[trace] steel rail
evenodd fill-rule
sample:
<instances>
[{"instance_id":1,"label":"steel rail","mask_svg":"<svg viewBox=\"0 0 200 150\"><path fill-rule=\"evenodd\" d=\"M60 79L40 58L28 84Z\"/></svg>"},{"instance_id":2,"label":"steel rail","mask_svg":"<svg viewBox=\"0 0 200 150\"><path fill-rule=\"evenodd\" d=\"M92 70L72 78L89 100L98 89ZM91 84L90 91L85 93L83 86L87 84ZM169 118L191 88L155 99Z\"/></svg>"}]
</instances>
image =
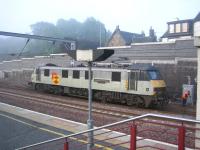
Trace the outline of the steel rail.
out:
<instances>
[{"instance_id":1,"label":"steel rail","mask_svg":"<svg viewBox=\"0 0 200 150\"><path fill-rule=\"evenodd\" d=\"M59 106L71 108L80 110L84 111L88 111L88 107L84 105L72 103L63 103L63 100L56 100L56 103L55 101L51 101L51 99L47 98L45 98L41 99L41 97L35 96L31 96L31 97L27 95L22 95L17 93L2 91L0 91L0 94L3 94L11 96L15 96L20 97L25 99L25 101L30 101L35 100L32 102L44 103L45 101L45 104L50 104L55 106ZM124 118L126 118L126 119L131 117L136 116L136 114L132 114L128 115L129 114L123 114L126 112L121 112L113 110L112 111L108 111L108 109L95 107L92 110L92 112L100 114L108 114L112 116Z\"/></svg>"},{"instance_id":2,"label":"steel rail","mask_svg":"<svg viewBox=\"0 0 200 150\"><path fill-rule=\"evenodd\" d=\"M174 117L165 115L161 115L149 113L150 114L147 114L135 117L121 121L106 125L92 129L83 131L78 133L71 134L66 136L53 139L45 141L38 143L23 147L16 149L17 150L21 150L29 148L36 146L37 146L48 143L60 140L71 137L83 134L90 132L92 132L106 128L112 127L116 125L118 125L132 121L133 121L149 117L159 118L162 119L166 119L175 121L191 123L196 123L200 124L200 120L186 119L187 118Z\"/></svg>"}]
</instances>

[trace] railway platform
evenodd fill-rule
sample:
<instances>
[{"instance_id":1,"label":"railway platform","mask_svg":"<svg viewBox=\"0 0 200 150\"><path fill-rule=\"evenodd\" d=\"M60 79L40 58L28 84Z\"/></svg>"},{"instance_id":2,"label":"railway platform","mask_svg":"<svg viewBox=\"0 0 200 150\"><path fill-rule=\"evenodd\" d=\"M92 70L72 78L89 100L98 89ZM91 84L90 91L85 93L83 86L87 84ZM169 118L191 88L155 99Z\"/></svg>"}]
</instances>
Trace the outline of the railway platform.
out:
<instances>
[{"instance_id":1,"label":"railway platform","mask_svg":"<svg viewBox=\"0 0 200 150\"><path fill-rule=\"evenodd\" d=\"M80 133L87 130L87 125L80 123L48 115L17 107L2 103L0 103L0 118L2 118L5 120L2 122L8 122L7 126L4 123L4 127L0 126L2 131L9 132L10 136L16 137L7 141L6 145L11 145L11 147L5 147L5 149L15 149L29 145L42 142L47 140L52 141L47 144L43 143L36 148L35 147L32 149L48 149L50 145L52 150L52 144L56 146L55 150L60 149L69 144L70 144L69 149L86 149L87 141L86 132L78 135L79 136L73 136L66 138L61 138L75 133ZM132 124L120 125L114 128L115 132L112 130L113 128L103 128L96 131L94 137L97 142L95 142L94 149L107 149L105 150L117 149L121 150L130 148L130 140L134 140L130 136L135 129L136 132L136 128L137 123L136 122L133 127ZM137 147L140 149L151 149L157 147L160 149L174 150L178 148L178 145L165 142L160 142L155 140L145 139L138 136L134 136L137 138ZM12 124L4 119L9 119L17 123L18 124L16 130L8 124ZM128 132L132 133L130 135L126 134L126 129L129 129L130 125L134 128L131 128ZM162 125L162 122L156 125ZM55 138L60 140L54 141ZM123 128L124 132L117 132L122 131ZM17 133L13 132L14 129ZM22 124L20 128L19 124ZM1 144L5 146L5 143ZM11 133L16 133L12 135ZM30 150L28 147L26 149ZM151 122L152 124L155 122ZM116 129L119 128L119 130Z\"/></svg>"},{"instance_id":2,"label":"railway platform","mask_svg":"<svg viewBox=\"0 0 200 150\"><path fill-rule=\"evenodd\" d=\"M50 131L48 126L31 121L14 115L9 113L7 113L0 111L0 149L3 150L11 150L21 147L43 141L58 137L60 136L46 131L48 130Z\"/></svg>"}]
</instances>

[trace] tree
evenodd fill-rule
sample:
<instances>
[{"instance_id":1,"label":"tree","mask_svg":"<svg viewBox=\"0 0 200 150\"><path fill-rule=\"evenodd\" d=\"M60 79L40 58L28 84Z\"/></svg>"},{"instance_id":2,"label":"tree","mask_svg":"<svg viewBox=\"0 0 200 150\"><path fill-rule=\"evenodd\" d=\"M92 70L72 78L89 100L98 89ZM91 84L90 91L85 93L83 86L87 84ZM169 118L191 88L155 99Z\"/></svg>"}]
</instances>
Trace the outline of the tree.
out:
<instances>
[{"instance_id":1,"label":"tree","mask_svg":"<svg viewBox=\"0 0 200 150\"><path fill-rule=\"evenodd\" d=\"M59 19L57 22L56 26L59 32L61 37L63 38L66 37L77 39L78 38L81 31L80 32L81 25L82 24L74 19L65 20L63 19Z\"/></svg>"},{"instance_id":2,"label":"tree","mask_svg":"<svg viewBox=\"0 0 200 150\"><path fill-rule=\"evenodd\" d=\"M45 22L39 22L32 25L31 26L32 33L35 35L47 36L52 37L61 37L61 33L60 35L59 31L55 25L51 23ZM58 46L56 46L55 48L54 43L46 41L35 40L31 40L31 41L28 46L28 49L34 53L38 53L44 55L52 53L56 53L58 49Z\"/></svg>"},{"instance_id":3,"label":"tree","mask_svg":"<svg viewBox=\"0 0 200 150\"><path fill-rule=\"evenodd\" d=\"M37 23L36 23L32 25L31 26L32 33L36 35L47 36L61 37L60 36L60 34L57 28L54 24L46 22L39 22Z\"/></svg>"},{"instance_id":4,"label":"tree","mask_svg":"<svg viewBox=\"0 0 200 150\"><path fill-rule=\"evenodd\" d=\"M53 37L64 38L77 41L79 50L80 49L94 49L100 46L104 46L108 38L111 34L109 31L107 31L104 24L92 17L88 18L82 23L74 19L65 20L63 19L59 19L55 25L51 23L45 22L39 22L32 25L31 26L32 33L35 35L48 36ZM52 53L56 53L63 52L60 45L62 43L56 43L56 44L46 41L35 40L31 40L28 45L26 49L30 51L26 53L28 54L35 54L46 55Z\"/></svg>"},{"instance_id":5,"label":"tree","mask_svg":"<svg viewBox=\"0 0 200 150\"><path fill-rule=\"evenodd\" d=\"M78 39L85 39L89 41L98 42L99 42L99 45L104 45L106 40L106 32L107 34L105 27L105 25L99 21L98 21L92 17L88 18L87 18L85 22L84 22L82 26L80 38Z\"/></svg>"}]
</instances>

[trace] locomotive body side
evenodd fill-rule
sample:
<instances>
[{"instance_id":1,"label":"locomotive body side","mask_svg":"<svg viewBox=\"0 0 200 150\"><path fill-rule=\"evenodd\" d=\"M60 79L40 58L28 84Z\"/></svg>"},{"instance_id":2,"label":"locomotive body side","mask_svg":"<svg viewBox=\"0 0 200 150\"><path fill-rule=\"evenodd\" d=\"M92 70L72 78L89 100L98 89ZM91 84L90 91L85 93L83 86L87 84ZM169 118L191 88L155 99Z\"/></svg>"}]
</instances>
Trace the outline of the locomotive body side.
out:
<instances>
[{"instance_id":1,"label":"locomotive body side","mask_svg":"<svg viewBox=\"0 0 200 150\"><path fill-rule=\"evenodd\" d=\"M158 93L155 89L165 88L165 82L159 78L153 79L150 75L147 70L120 69L102 68L92 68L92 83L93 97L99 100L109 102L115 102L126 103L127 105L131 105L135 104L142 107L148 107L151 103L155 104L159 102ZM43 67L36 68L32 75L31 80L32 85L36 89L50 91L56 93L65 93L71 95L76 95L80 96L87 97L88 93L87 94L88 84L88 73L87 68L81 67L68 68L54 67L50 67L47 66ZM152 77L156 75L152 73Z\"/></svg>"}]
</instances>

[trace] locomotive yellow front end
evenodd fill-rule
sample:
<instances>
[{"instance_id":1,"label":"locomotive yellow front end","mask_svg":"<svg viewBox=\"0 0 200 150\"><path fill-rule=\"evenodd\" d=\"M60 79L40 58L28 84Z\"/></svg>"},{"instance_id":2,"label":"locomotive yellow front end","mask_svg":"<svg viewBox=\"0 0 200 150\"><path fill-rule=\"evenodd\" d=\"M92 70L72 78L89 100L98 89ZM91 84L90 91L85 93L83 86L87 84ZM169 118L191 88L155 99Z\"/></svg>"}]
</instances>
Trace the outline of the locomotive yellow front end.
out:
<instances>
[{"instance_id":1,"label":"locomotive yellow front end","mask_svg":"<svg viewBox=\"0 0 200 150\"><path fill-rule=\"evenodd\" d=\"M159 71L157 70L149 70L148 73L150 78L150 82L153 89L153 96L152 94L155 103L157 103L161 105L163 105L167 103L168 103L168 101L166 95L166 84L164 80L162 78Z\"/></svg>"}]
</instances>

